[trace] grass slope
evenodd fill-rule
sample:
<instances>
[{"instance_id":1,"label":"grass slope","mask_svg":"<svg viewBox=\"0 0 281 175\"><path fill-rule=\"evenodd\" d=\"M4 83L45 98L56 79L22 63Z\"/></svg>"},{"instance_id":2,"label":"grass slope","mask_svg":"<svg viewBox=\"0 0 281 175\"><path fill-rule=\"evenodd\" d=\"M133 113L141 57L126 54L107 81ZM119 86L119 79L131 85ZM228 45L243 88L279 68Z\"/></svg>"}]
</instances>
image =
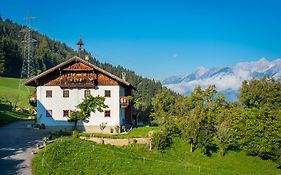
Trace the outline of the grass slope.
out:
<instances>
[{"instance_id":1,"label":"grass slope","mask_svg":"<svg viewBox=\"0 0 281 175\"><path fill-rule=\"evenodd\" d=\"M277 165L270 161L261 160L260 158L247 156L243 153L231 152L224 157L219 154L215 154L211 157L203 156L200 152L188 153L188 144L176 138L173 148L170 149L163 153L156 151L149 151L143 146L137 145L119 148L108 145L97 145L91 142L72 138L59 138L45 149L39 152L32 161L32 170L34 175L55 174L90 174L94 175L99 174L153 174L157 175L166 174L184 174L193 175L197 174L204 175L223 175L227 174L260 175L268 174L273 175L281 174L281 171L277 169Z\"/></svg>"},{"instance_id":2,"label":"grass slope","mask_svg":"<svg viewBox=\"0 0 281 175\"><path fill-rule=\"evenodd\" d=\"M34 92L34 89L30 88L27 87L23 85L24 80L15 78L0 77L0 96L1 98L13 103L13 105L16 105L20 107L30 107L28 103L28 97L30 93Z\"/></svg>"},{"instance_id":3,"label":"grass slope","mask_svg":"<svg viewBox=\"0 0 281 175\"><path fill-rule=\"evenodd\" d=\"M8 123L13 122L18 120L27 119L29 118L30 114L24 113L16 112L12 110L13 106L18 106L22 108L30 108L30 106L28 102L28 95L35 90L26 87L22 84L24 80L13 78L0 77L0 126Z\"/></svg>"}]
</instances>

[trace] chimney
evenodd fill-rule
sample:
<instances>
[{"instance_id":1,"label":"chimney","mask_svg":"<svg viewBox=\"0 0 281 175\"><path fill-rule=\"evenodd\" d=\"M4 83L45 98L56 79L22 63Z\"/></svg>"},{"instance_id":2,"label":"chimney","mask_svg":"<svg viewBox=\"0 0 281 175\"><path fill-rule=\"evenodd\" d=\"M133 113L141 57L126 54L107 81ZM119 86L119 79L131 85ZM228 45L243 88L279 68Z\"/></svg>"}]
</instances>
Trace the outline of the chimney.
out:
<instances>
[{"instance_id":1,"label":"chimney","mask_svg":"<svg viewBox=\"0 0 281 175\"><path fill-rule=\"evenodd\" d=\"M122 72L122 78L125 82L126 80L126 73L124 72Z\"/></svg>"}]
</instances>

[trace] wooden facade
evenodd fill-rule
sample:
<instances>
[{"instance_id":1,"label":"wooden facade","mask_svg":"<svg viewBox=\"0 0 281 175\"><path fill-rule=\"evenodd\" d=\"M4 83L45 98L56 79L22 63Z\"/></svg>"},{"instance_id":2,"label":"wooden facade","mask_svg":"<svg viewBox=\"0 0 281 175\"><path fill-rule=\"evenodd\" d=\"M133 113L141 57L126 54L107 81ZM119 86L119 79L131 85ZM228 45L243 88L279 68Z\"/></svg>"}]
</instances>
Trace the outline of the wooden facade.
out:
<instances>
[{"instance_id":1,"label":"wooden facade","mask_svg":"<svg viewBox=\"0 0 281 175\"><path fill-rule=\"evenodd\" d=\"M25 84L31 86L60 86L63 88L83 88L81 87L89 88L93 88L98 85L105 86L114 86L119 85L127 89L131 89L133 87L129 84L124 83L124 81L119 81L123 79L121 79L103 70L102 72L100 68L98 70L94 65L94 67L89 63L79 58L81 60L74 59L66 64L60 66L55 69L51 69L46 71L49 76L37 76L27 81Z\"/></svg>"}]
</instances>

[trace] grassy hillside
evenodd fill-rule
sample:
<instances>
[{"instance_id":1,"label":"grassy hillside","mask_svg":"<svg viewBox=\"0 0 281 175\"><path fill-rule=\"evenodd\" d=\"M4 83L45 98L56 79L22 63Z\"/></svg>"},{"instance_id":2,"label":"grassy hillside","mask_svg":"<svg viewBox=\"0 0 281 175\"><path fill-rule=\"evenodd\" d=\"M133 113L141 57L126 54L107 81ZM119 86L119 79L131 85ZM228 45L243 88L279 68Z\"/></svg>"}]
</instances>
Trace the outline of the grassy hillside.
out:
<instances>
[{"instance_id":1,"label":"grassy hillside","mask_svg":"<svg viewBox=\"0 0 281 175\"><path fill-rule=\"evenodd\" d=\"M175 140L175 143L172 148L163 153L154 150L149 152L144 146L137 145L119 148L107 145L97 145L91 142L72 138L60 138L36 155L32 162L32 170L35 175L52 174L130 174L153 174L157 175L166 174L184 174L193 175L197 174L206 175L223 175L227 174L248 175L262 175L266 174L275 175L280 175L281 171L277 169L277 165L269 161L264 161L257 157L246 156L244 153L230 152L224 157L219 154L215 154L211 157L203 156L200 152L188 153L188 144L180 140Z\"/></svg>"},{"instance_id":2,"label":"grassy hillside","mask_svg":"<svg viewBox=\"0 0 281 175\"><path fill-rule=\"evenodd\" d=\"M28 101L28 98L29 94L34 92L34 89L30 88L27 87L23 85L24 80L15 78L12 78L0 77L0 97L5 100L14 103L12 104L21 107L28 107L30 108Z\"/></svg>"},{"instance_id":3,"label":"grassy hillside","mask_svg":"<svg viewBox=\"0 0 281 175\"><path fill-rule=\"evenodd\" d=\"M16 112L12 109L16 106L20 107L21 108L29 108L31 107L28 102L28 98L29 94L34 92L34 89L28 88L23 85L23 80L14 78L8 78L0 77L0 126L5 124L19 120L26 119L30 118L30 114L25 113L21 112Z\"/></svg>"}]
</instances>

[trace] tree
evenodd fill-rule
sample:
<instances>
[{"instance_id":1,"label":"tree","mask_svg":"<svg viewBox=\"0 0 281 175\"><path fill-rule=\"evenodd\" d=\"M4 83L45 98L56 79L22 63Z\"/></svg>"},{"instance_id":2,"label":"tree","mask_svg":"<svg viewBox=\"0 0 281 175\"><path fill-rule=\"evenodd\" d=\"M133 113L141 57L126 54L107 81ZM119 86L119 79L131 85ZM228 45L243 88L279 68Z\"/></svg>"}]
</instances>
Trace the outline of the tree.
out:
<instances>
[{"instance_id":1,"label":"tree","mask_svg":"<svg viewBox=\"0 0 281 175\"><path fill-rule=\"evenodd\" d=\"M4 74L5 70L5 56L4 49L3 40L4 39L0 38L0 76L2 76Z\"/></svg>"},{"instance_id":2,"label":"tree","mask_svg":"<svg viewBox=\"0 0 281 175\"><path fill-rule=\"evenodd\" d=\"M176 108L178 119L177 123L181 131L182 137L187 140L190 144L190 152L193 152L194 149L199 148L204 152L202 153L209 155L213 150L214 146L213 142L216 131L216 114L221 104L218 103L223 100L218 100L218 97L216 97L216 93L215 86L209 86L207 89L203 90L199 87L196 87L189 97L185 97L185 99L180 100L180 108Z\"/></svg>"},{"instance_id":3,"label":"tree","mask_svg":"<svg viewBox=\"0 0 281 175\"><path fill-rule=\"evenodd\" d=\"M268 108L260 107L262 108L247 108L241 111L234 121L234 126L235 136L237 139L241 148L251 155L255 155L259 156L264 159L278 160L281 156L280 154L281 152L281 122L276 118L275 113Z\"/></svg>"},{"instance_id":4,"label":"tree","mask_svg":"<svg viewBox=\"0 0 281 175\"><path fill-rule=\"evenodd\" d=\"M238 112L239 111L241 111L241 107L234 103L229 103L228 105L221 109L217 115L216 134L216 140L219 145L221 150L221 154L224 156L227 151L230 150L237 149L238 145L237 146L237 141L235 137L233 126L234 119L235 119Z\"/></svg>"},{"instance_id":5,"label":"tree","mask_svg":"<svg viewBox=\"0 0 281 175\"><path fill-rule=\"evenodd\" d=\"M169 120L174 113L174 110L175 98L172 93L168 90L164 88L165 89L160 90L152 99L152 107L153 111L151 114L151 116L154 122L160 125L162 125Z\"/></svg>"},{"instance_id":6,"label":"tree","mask_svg":"<svg viewBox=\"0 0 281 175\"><path fill-rule=\"evenodd\" d=\"M233 122L233 130L239 146L249 154L259 156L264 159L270 159L278 162L281 167L281 114L280 110L281 108L281 83L267 76L260 80L255 79L248 81L244 81L241 88L239 99L244 108L239 111Z\"/></svg>"},{"instance_id":7,"label":"tree","mask_svg":"<svg viewBox=\"0 0 281 175\"><path fill-rule=\"evenodd\" d=\"M108 106L104 104L105 98L100 96L92 97L94 96L89 96L85 98L84 101L77 106L79 110L71 113L68 120L70 122L74 122L74 130L76 130L78 121L84 121L90 117L91 112L95 113L96 111L101 112L103 112L103 109L107 108Z\"/></svg>"},{"instance_id":8,"label":"tree","mask_svg":"<svg viewBox=\"0 0 281 175\"><path fill-rule=\"evenodd\" d=\"M281 107L281 83L267 76L265 76L262 80L253 79L249 81L243 81L239 97L239 102L244 106L248 108L256 107L257 108L264 106L266 106L270 108L271 109L280 109Z\"/></svg>"}]
</instances>

